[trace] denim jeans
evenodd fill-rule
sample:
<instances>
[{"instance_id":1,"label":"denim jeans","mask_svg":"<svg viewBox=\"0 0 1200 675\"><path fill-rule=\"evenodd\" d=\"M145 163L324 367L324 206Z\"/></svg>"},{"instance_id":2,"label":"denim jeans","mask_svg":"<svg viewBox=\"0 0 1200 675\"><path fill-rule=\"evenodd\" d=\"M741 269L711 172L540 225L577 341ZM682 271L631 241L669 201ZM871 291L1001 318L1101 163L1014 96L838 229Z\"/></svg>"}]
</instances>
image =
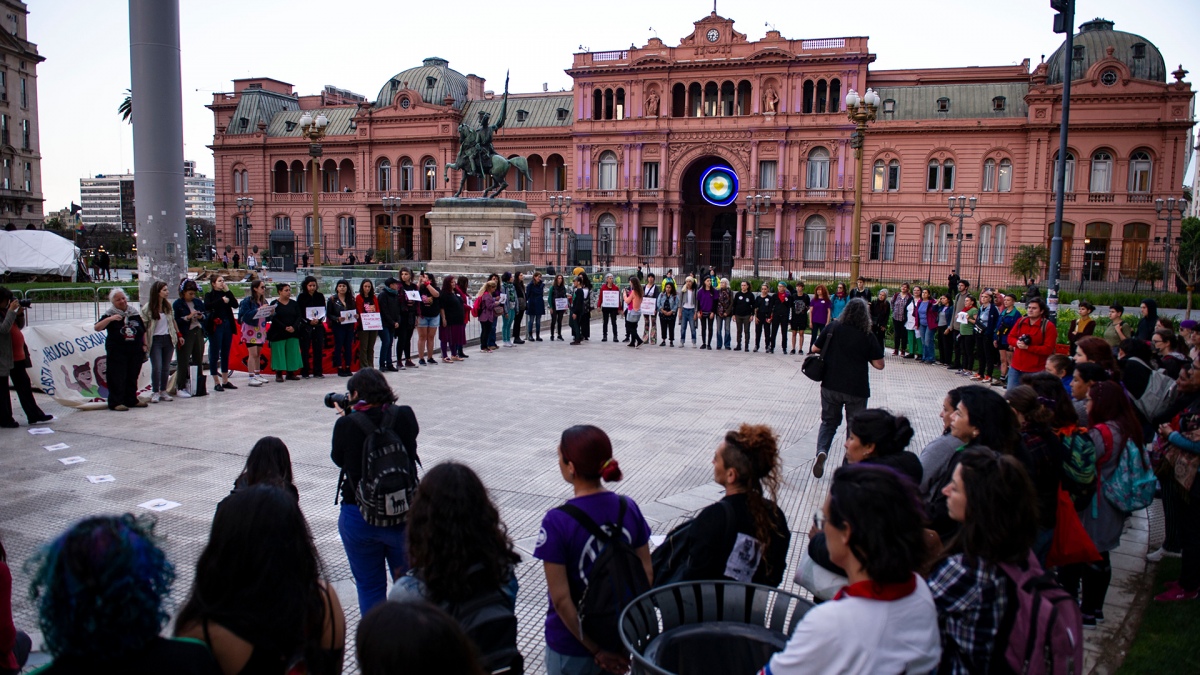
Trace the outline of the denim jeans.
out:
<instances>
[{"instance_id":1,"label":"denim jeans","mask_svg":"<svg viewBox=\"0 0 1200 675\"><path fill-rule=\"evenodd\" d=\"M923 348L923 360L931 363L936 360L935 353L935 348L937 336L937 329L929 327L921 327L919 330L921 335Z\"/></svg>"},{"instance_id":2,"label":"denim jeans","mask_svg":"<svg viewBox=\"0 0 1200 675\"><path fill-rule=\"evenodd\" d=\"M514 310L508 310L503 314L502 333L503 342L508 343L512 342L512 334L516 311Z\"/></svg>"},{"instance_id":3,"label":"denim jeans","mask_svg":"<svg viewBox=\"0 0 1200 675\"><path fill-rule=\"evenodd\" d=\"M379 363L380 369L391 367L393 366L392 345L393 347L394 335L390 327L385 323L380 333L380 343L381 345L379 357Z\"/></svg>"},{"instance_id":4,"label":"denim jeans","mask_svg":"<svg viewBox=\"0 0 1200 675\"><path fill-rule=\"evenodd\" d=\"M693 345L697 343L697 329L696 312L695 308L684 308L681 310L680 331L680 336L681 346L684 342L685 344L689 326L691 331Z\"/></svg>"},{"instance_id":5,"label":"denim jeans","mask_svg":"<svg viewBox=\"0 0 1200 675\"><path fill-rule=\"evenodd\" d=\"M335 324L333 328L335 343L332 359L333 365L338 368L351 369L353 362L352 355L354 335L354 324Z\"/></svg>"},{"instance_id":6,"label":"denim jeans","mask_svg":"<svg viewBox=\"0 0 1200 675\"><path fill-rule=\"evenodd\" d=\"M214 375L219 372L229 372L229 358L233 335L233 326L230 322L214 326L209 338L209 372Z\"/></svg>"},{"instance_id":7,"label":"denim jeans","mask_svg":"<svg viewBox=\"0 0 1200 675\"><path fill-rule=\"evenodd\" d=\"M1028 373L1023 371L1020 371L1010 366L1007 376L1006 392L1009 392L1021 385L1021 378Z\"/></svg>"},{"instance_id":8,"label":"denim jeans","mask_svg":"<svg viewBox=\"0 0 1200 675\"><path fill-rule=\"evenodd\" d=\"M561 654L546 646L544 653L544 661L547 675L601 675L606 672L596 664L593 656L573 656Z\"/></svg>"},{"instance_id":9,"label":"denim jeans","mask_svg":"<svg viewBox=\"0 0 1200 675\"><path fill-rule=\"evenodd\" d=\"M168 389L169 367L174 349L171 335L154 335L151 343L149 357L151 368L151 383L153 392L162 392Z\"/></svg>"},{"instance_id":10,"label":"denim jeans","mask_svg":"<svg viewBox=\"0 0 1200 675\"><path fill-rule=\"evenodd\" d=\"M367 524L356 505L342 504L339 512L338 528L356 586L360 611L363 616L372 608L385 600L387 588L387 574L390 569L393 580L406 573L408 568L405 536L406 525L383 527Z\"/></svg>"},{"instance_id":11,"label":"denim jeans","mask_svg":"<svg viewBox=\"0 0 1200 675\"><path fill-rule=\"evenodd\" d=\"M726 349L730 349L731 343L731 321L732 317L716 317L716 340L718 349L722 348Z\"/></svg>"}]
</instances>

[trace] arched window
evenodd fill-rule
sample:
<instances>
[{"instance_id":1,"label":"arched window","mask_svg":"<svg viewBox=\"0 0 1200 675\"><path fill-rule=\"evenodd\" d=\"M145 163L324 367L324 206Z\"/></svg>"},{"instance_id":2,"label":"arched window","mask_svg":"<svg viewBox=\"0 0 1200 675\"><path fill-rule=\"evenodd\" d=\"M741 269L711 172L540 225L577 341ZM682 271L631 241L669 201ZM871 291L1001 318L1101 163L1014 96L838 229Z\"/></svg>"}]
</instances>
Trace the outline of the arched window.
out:
<instances>
[{"instance_id":1,"label":"arched window","mask_svg":"<svg viewBox=\"0 0 1200 675\"><path fill-rule=\"evenodd\" d=\"M1131 223L1123 226L1122 235L1122 246L1120 268L1120 274L1122 278L1136 278L1138 271L1147 260L1147 252L1150 235L1150 225L1142 223Z\"/></svg>"},{"instance_id":2,"label":"arched window","mask_svg":"<svg viewBox=\"0 0 1200 675\"><path fill-rule=\"evenodd\" d=\"M414 187L414 169L412 160L407 157L403 157L400 161L400 174L399 189L403 191L411 191Z\"/></svg>"},{"instance_id":3,"label":"arched window","mask_svg":"<svg viewBox=\"0 0 1200 675\"><path fill-rule=\"evenodd\" d=\"M808 114L813 112L814 96L814 84L810 79L803 84L803 113Z\"/></svg>"},{"instance_id":4,"label":"arched window","mask_svg":"<svg viewBox=\"0 0 1200 675\"><path fill-rule=\"evenodd\" d=\"M995 191L996 187L996 160L988 158L985 162L984 166L982 191L987 192Z\"/></svg>"},{"instance_id":5,"label":"arched window","mask_svg":"<svg viewBox=\"0 0 1200 675\"><path fill-rule=\"evenodd\" d=\"M1068 152L1065 159L1065 170L1064 191L1067 195L1074 192L1074 177L1075 159L1072 153ZM1059 176L1058 161L1058 156L1056 152L1054 164L1054 179L1050 189L1052 193L1057 193L1057 189Z\"/></svg>"},{"instance_id":6,"label":"arched window","mask_svg":"<svg viewBox=\"0 0 1200 675\"><path fill-rule=\"evenodd\" d=\"M806 185L808 189L829 189L829 179L830 159L828 150L822 147L816 147L810 152L808 160Z\"/></svg>"},{"instance_id":7,"label":"arched window","mask_svg":"<svg viewBox=\"0 0 1200 675\"><path fill-rule=\"evenodd\" d=\"M888 163L887 186L887 191L898 191L900 186L900 164L897 159L893 159Z\"/></svg>"},{"instance_id":8,"label":"arched window","mask_svg":"<svg viewBox=\"0 0 1200 675\"><path fill-rule=\"evenodd\" d=\"M876 192L881 192L886 190L886 167L883 160L876 160L873 165L872 190Z\"/></svg>"},{"instance_id":9,"label":"arched window","mask_svg":"<svg viewBox=\"0 0 1200 675\"><path fill-rule=\"evenodd\" d=\"M603 113L603 100L604 92L600 89L593 89L592 114L592 120L601 120Z\"/></svg>"},{"instance_id":10,"label":"arched window","mask_svg":"<svg viewBox=\"0 0 1200 675\"><path fill-rule=\"evenodd\" d=\"M933 223L926 223L923 228L921 250L922 262L931 262L935 254L937 240L936 235L937 226Z\"/></svg>"},{"instance_id":11,"label":"arched window","mask_svg":"<svg viewBox=\"0 0 1200 675\"><path fill-rule=\"evenodd\" d=\"M1005 248L1007 244L1007 226L1003 224L996 224L994 227L994 249L992 263L998 265L1006 263Z\"/></svg>"},{"instance_id":12,"label":"arched window","mask_svg":"<svg viewBox=\"0 0 1200 675\"><path fill-rule=\"evenodd\" d=\"M291 230L290 221L290 217L286 215L276 215L274 218L274 230Z\"/></svg>"},{"instance_id":13,"label":"arched window","mask_svg":"<svg viewBox=\"0 0 1200 675\"><path fill-rule=\"evenodd\" d=\"M748 115L750 112L750 104L752 93L752 85L748 80L743 80L738 83L737 92L737 115Z\"/></svg>"},{"instance_id":14,"label":"arched window","mask_svg":"<svg viewBox=\"0 0 1200 675\"><path fill-rule=\"evenodd\" d=\"M609 213L603 213L598 220L598 225L599 235L597 239L597 248L600 255L606 256L613 255L617 222L615 216Z\"/></svg>"},{"instance_id":15,"label":"arched window","mask_svg":"<svg viewBox=\"0 0 1200 675\"><path fill-rule=\"evenodd\" d=\"M704 88L704 99L703 116L710 117L714 117L718 115L718 108L719 88L716 82L709 81Z\"/></svg>"},{"instance_id":16,"label":"arched window","mask_svg":"<svg viewBox=\"0 0 1200 675\"><path fill-rule=\"evenodd\" d=\"M289 188L288 167L286 162L279 160L274 164L273 179L273 192L278 193L287 193Z\"/></svg>"},{"instance_id":17,"label":"arched window","mask_svg":"<svg viewBox=\"0 0 1200 675\"><path fill-rule=\"evenodd\" d=\"M613 120L613 114L614 96L612 88L604 89L604 101L603 120Z\"/></svg>"},{"instance_id":18,"label":"arched window","mask_svg":"<svg viewBox=\"0 0 1200 675\"><path fill-rule=\"evenodd\" d=\"M617 159L616 154L611 151L605 151L599 158L598 190L613 190L617 189Z\"/></svg>"},{"instance_id":19,"label":"arched window","mask_svg":"<svg viewBox=\"0 0 1200 675\"><path fill-rule=\"evenodd\" d=\"M1130 157L1128 191L1132 193L1149 193L1151 188L1152 163L1149 154L1144 151L1135 151Z\"/></svg>"},{"instance_id":20,"label":"arched window","mask_svg":"<svg viewBox=\"0 0 1200 675\"><path fill-rule=\"evenodd\" d=\"M243 193L242 184L242 175L240 169L235 169L232 171L233 185L233 193Z\"/></svg>"},{"instance_id":21,"label":"arched window","mask_svg":"<svg viewBox=\"0 0 1200 675\"><path fill-rule=\"evenodd\" d=\"M999 162L998 185L998 192L1010 192L1012 189L1013 175L1013 165L1010 159L1004 158Z\"/></svg>"},{"instance_id":22,"label":"arched window","mask_svg":"<svg viewBox=\"0 0 1200 675\"><path fill-rule=\"evenodd\" d=\"M815 112L820 113L826 112L827 94L827 85L826 80L822 79L817 82L816 91Z\"/></svg>"},{"instance_id":23,"label":"arched window","mask_svg":"<svg viewBox=\"0 0 1200 675\"><path fill-rule=\"evenodd\" d=\"M805 222L803 234L803 250L804 260L813 262L824 261L826 254L827 222L821 215L812 215Z\"/></svg>"},{"instance_id":24,"label":"arched window","mask_svg":"<svg viewBox=\"0 0 1200 675\"><path fill-rule=\"evenodd\" d=\"M839 111L839 109L841 98L841 85L840 80L835 78L830 81L829 88L828 112L835 113Z\"/></svg>"},{"instance_id":25,"label":"arched window","mask_svg":"<svg viewBox=\"0 0 1200 675\"><path fill-rule=\"evenodd\" d=\"M1111 193L1112 164L1112 155L1107 151L1101 150L1094 153L1092 157L1090 181L1089 184L1089 192L1094 193Z\"/></svg>"},{"instance_id":26,"label":"arched window","mask_svg":"<svg viewBox=\"0 0 1200 675\"><path fill-rule=\"evenodd\" d=\"M736 102L736 89L733 81L726 81L721 84L719 114L722 116L732 116L736 114L735 106Z\"/></svg>"},{"instance_id":27,"label":"arched window","mask_svg":"<svg viewBox=\"0 0 1200 675\"><path fill-rule=\"evenodd\" d=\"M878 160L874 163L873 182L872 186L874 191L898 191L900 179L900 165L897 159L892 159L885 165L883 160Z\"/></svg>"},{"instance_id":28,"label":"arched window","mask_svg":"<svg viewBox=\"0 0 1200 675\"><path fill-rule=\"evenodd\" d=\"M436 161L432 158L427 158L423 164L423 190L437 190L437 169Z\"/></svg>"},{"instance_id":29,"label":"arched window","mask_svg":"<svg viewBox=\"0 0 1200 675\"><path fill-rule=\"evenodd\" d=\"M682 83L677 83L672 86L671 117L686 117L686 86Z\"/></svg>"},{"instance_id":30,"label":"arched window","mask_svg":"<svg viewBox=\"0 0 1200 675\"><path fill-rule=\"evenodd\" d=\"M392 183L391 179L392 173L390 160L383 158L377 163L377 190L386 192L392 190Z\"/></svg>"},{"instance_id":31,"label":"arched window","mask_svg":"<svg viewBox=\"0 0 1200 675\"><path fill-rule=\"evenodd\" d=\"M937 262L945 262L947 261L951 238L950 224L946 223L939 224L938 239L938 251Z\"/></svg>"},{"instance_id":32,"label":"arched window","mask_svg":"<svg viewBox=\"0 0 1200 675\"><path fill-rule=\"evenodd\" d=\"M928 168L927 191L952 191L954 188L955 168L953 160L948 159L943 162L931 158Z\"/></svg>"},{"instance_id":33,"label":"arched window","mask_svg":"<svg viewBox=\"0 0 1200 675\"><path fill-rule=\"evenodd\" d=\"M302 193L307 192L310 185L306 179L307 173L305 169L305 165L298 160L293 160L290 166L289 175L289 189L291 193Z\"/></svg>"},{"instance_id":34,"label":"arched window","mask_svg":"<svg viewBox=\"0 0 1200 675\"><path fill-rule=\"evenodd\" d=\"M343 248L356 248L356 231L355 218L352 216L341 216L339 219L339 246Z\"/></svg>"},{"instance_id":35,"label":"arched window","mask_svg":"<svg viewBox=\"0 0 1200 675\"><path fill-rule=\"evenodd\" d=\"M322 192L330 193L339 191L339 176L337 163L332 159L328 159L323 163L321 168L322 174Z\"/></svg>"},{"instance_id":36,"label":"arched window","mask_svg":"<svg viewBox=\"0 0 1200 675\"><path fill-rule=\"evenodd\" d=\"M989 262L992 250L992 238L993 228L991 224L984 224L980 225L978 240L978 263L985 264Z\"/></svg>"},{"instance_id":37,"label":"arched window","mask_svg":"<svg viewBox=\"0 0 1200 675\"><path fill-rule=\"evenodd\" d=\"M699 117L703 116L703 89L699 83L693 82L688 86L688 116L693 117Z\"/></svg>"},{"instance_id":38,"label":"arched window","mask_svg":"<svg viewBox=\"0 0 1200 675\"><path fill-rule=\"evenodd\" d=\"M626 101L625 90L622 88L618 88L615 93L615 108L614 119L619 120L625 119L626 115Z\"/></svg>"},{"instance_id":39,"label":"arched window","mask_svg":"<svg viewBox=\"0 0 1200 675\"><path fill-rule=\"evenodd\" d=\"M556 249L554 222L554 218L548 217L543 218L543 239L544 243L543 248L543 252L554 252Z\"/></svg>"},{"instance_id":40,"label":"arched window","mask_svg":"<svg viewBox=\"0 0 1200 675\"><path fill-rule=\"evenodd\" d=\"M890 261L894 260L896 229L895 223L877 223L871 224L871 230L869 256L870 260L877 260Z\"/></svg>"}]
</instances>

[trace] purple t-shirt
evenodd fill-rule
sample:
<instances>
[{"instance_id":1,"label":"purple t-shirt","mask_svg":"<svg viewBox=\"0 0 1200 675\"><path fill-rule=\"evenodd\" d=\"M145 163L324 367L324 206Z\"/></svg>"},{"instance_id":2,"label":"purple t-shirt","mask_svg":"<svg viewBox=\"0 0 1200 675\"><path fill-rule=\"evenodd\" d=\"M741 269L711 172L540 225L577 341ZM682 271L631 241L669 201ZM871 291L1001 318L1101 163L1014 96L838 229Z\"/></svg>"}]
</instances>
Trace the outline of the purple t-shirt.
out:
<instances>
[{"instance_id":1,"label":"purple t-shirt","mask_svg":"<svg viewBox=\"0 0 1200 675\"><path fill-rule=\"evenodd\" d=\"M811 319L813 324L827 325L832 305L828 299L820 298L814 298L811 303Z\"/></svg>"},{"instance_id":2,"label":"purple t-shirt","mask_svg":"<svg viewBox=\"0 0 1200 675\"><path fill-rule=\"evenodd\" d=\"M561 564L566 567L572 598L578 599L582 594L586 578L599 551L594 538L571 516L556 508L547 512L542 522L534 557L549 563ZM589 656L590 652L571 633L559 617L551 599L545 620L545 636L547 645L557 653L572 656ZM619 494L607 491L568 500L568 503L579 508L602 527L614 522L619 515ZM625 538L636 549L647 544L650 536L650 528L633 499L625 497L627 505L623 526Z\"/></svg>"}]
</instances>

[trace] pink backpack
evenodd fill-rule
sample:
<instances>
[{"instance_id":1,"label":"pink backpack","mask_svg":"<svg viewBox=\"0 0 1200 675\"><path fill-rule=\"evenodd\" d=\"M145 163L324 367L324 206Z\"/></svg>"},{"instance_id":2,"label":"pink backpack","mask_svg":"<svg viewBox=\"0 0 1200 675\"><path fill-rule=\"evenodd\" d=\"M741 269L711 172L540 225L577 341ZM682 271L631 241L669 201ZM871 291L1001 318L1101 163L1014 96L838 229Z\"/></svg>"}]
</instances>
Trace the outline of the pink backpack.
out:
<instances>
[{"instance_id":1,"label":"pink backpack","mask_svg":"<svg viewBox=\"0 0 1200 675\"><path fill-rule=\"evenodd\" d=\"M1081 610L1074 597L1059 586L1052 575L1044 572L1032 551L1025 564L999 564L998 568L1012 581L1012 588L1009 593L1010 606L998 632L993 658L995 672L1010 672L1033 675L1078 675L1083 669L1083 634Z\"/></svg>"}]
</instances>

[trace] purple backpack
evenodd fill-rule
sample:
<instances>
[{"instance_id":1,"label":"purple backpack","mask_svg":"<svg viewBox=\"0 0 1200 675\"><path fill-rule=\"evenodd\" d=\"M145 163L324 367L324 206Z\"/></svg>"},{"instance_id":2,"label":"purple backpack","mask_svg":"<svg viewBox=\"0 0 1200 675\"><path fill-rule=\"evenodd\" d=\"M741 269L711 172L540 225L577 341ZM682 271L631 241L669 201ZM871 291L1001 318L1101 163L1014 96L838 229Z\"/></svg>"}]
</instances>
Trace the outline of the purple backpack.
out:
<instances>
[{"instance_id":1,"label":"purple backpack","mask_svg":"<svg viewBox=\"0 0 1200 675\"><path fill-rule=\"evenodd\" d=\"M1053 576L1043 571L1032 551L1025 564L998 564L999 569L1013 582L1009 594L1010 606L998 632L993 662L1003 662L994 672L1010 672L1033 675L1078 675L1083 669L1083 635L1081 610L1074 597L1059 586Z\"/></svg>"}]
</instances>

